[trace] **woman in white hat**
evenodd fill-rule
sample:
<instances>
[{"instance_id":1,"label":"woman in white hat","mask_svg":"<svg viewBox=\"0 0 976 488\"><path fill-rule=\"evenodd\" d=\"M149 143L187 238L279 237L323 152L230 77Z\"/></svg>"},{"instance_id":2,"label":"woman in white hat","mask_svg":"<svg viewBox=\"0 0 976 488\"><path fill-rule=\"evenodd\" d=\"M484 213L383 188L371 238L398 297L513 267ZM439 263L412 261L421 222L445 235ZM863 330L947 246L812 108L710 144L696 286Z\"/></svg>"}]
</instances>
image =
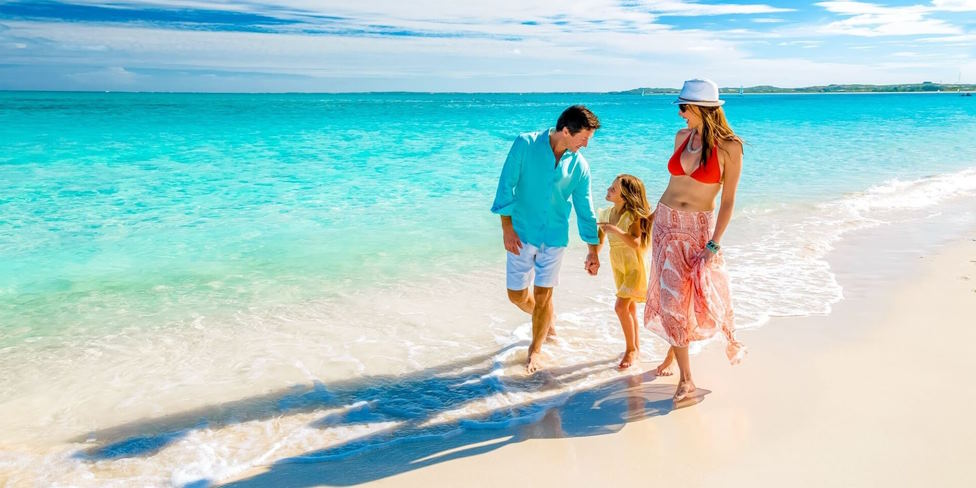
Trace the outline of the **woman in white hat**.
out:
<instances>
[{"instance_id":1,"label":"woman in white hat","mask_svg":"<svg viewBox=\"0 0 976 488\"><path fill-rule=\"evenodd\" d=\"M721 241L732 216L736 190L741 171L743 150L742 141L729 126L722 108L717 85L709 80L695 79L686 81L676 102L687 127L678 131L674 144L675 150L668 163L670 181L655 210L652 234L652 259L644 317L646 327L668 341L671 346L667 358L657 369L658 374L667 375L672 358L677 360L681 377L673 400L682 401L695 391L688 355L689 342L708 339L721 330L728 343L726 353L734 365L746 352L734 335L734 319L727 274L721 249ZM717 216L714 211L717 198L720 202Z\"/></svg>"}]
</instances>

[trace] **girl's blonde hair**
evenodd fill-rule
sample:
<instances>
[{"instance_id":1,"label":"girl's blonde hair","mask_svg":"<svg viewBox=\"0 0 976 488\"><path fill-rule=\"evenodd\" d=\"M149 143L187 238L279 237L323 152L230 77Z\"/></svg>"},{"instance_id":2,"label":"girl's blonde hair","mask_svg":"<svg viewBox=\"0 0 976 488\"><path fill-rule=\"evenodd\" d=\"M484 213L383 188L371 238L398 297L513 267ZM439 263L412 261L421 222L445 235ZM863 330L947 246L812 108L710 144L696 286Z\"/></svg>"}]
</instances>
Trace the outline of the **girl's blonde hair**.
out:
<instances>
[{"instance_id":1,"label":"girl's blonde hair","mask_svg":"<svg viewBox=\"0 0 976 488\"><path fill-rule=\"evenodd\" d=\"M621 174L615 180L619 182L620 190L620 195L623 201L623 206L622 210L631 212L634 218L639 224L641 231L640 241L641 247L647 247L651 237L651 226L653 216L646 195L645 186L639 178L628 174Z\"/></svg>"},{"instance_id":2,"label":"girl's blonde hair","mask_svg":"<svg viewBox=\"0 0 976 488\"><path fill-rule=\"evenodd\" d=\"M742 139L736 135L730 126L721 107L715 107L695 106L699 113L702 120L702 149L700 163L703 168L719 140L734 141L743 144Z\"/></svg>"}]
</instances>

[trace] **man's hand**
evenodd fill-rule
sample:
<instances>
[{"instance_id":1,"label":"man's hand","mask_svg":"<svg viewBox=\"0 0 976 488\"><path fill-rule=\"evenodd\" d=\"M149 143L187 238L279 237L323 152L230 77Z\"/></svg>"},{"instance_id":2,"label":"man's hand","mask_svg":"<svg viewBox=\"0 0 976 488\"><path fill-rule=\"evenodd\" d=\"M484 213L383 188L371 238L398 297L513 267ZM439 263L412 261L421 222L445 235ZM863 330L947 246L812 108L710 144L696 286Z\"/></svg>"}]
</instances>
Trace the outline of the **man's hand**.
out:
<instances>
[{"instance_id":1,"label":"man's hand","mask_svg":"<svg viewBox=\"0 0 976 488\"><path fill-rule=\"evenodd\" d=\"M523 245L519 237L513 227L511 216L503 216L501 218L501 224L503 232L503 243L506 250L515 255L519 255Z\"/></svg>"},{"instance_id":2,"label":"man's hand","mask_svg":"<svg viewBox=\"0 0 976 488\"><path fill-rule=\"evenodd\" d=\"M517 233L511 228L503 228L503 240L505 249L515 255L519 255L523 245Z\"/></svg>"},{"instance_id":3,"label":"man's hand","mask_svg":"<svg viewBox=\"0 0 976 488\"><path fill-rule=\"evenodd\" d=\"M600 265L598 253L592 251L588 253L584 263L584 268L589 274L594 276L597 275Z\"/></svg>"}]
</instances>

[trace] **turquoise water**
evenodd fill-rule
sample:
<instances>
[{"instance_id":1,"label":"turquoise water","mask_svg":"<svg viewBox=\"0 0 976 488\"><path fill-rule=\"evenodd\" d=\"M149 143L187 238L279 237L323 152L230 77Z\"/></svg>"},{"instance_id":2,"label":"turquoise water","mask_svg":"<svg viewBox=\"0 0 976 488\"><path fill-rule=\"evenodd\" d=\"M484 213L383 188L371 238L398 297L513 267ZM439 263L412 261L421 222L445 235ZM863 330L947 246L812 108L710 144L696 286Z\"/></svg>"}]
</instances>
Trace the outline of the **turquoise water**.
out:
<instances>
[{"instance_id":1,"label":"turquoise water","mask_svg":"<svg viewBox=\"0 0 976 488\"><path fill-rule=\"evenodd\" d=\"M585 153L591 164L596 198L618 172L634 173L646 181L652 200L666 185L664 165L680 122L670 97L590 94L470 95L459 94L259 95L40 93L0 93L0 340L7 345L80 327L115 327L135 316L165 321L194 310L232 310L262 302L298 301L436 272L455 272L500 261L496 220L487 212L500 165L515 133L547 127L569 103L587 103L605 123ZM976 103L954 95L897 95L783 95L730 97L726 107L731 124L748 142L739 198L740 208L827 199L893 178L911 179L972 166L976 160Z\"/></svg>"}]
</instances>

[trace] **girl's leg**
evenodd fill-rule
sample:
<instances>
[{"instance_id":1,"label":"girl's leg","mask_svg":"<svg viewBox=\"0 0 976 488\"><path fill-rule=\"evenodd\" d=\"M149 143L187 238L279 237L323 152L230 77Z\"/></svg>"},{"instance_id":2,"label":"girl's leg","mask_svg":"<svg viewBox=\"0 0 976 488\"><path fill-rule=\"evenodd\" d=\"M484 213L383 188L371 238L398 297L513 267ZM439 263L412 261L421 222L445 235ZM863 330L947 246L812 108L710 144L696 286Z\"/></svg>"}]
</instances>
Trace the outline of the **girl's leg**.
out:
<instances>
[{"instance_id":1,"label":"girl's leg","mask_svg":"<svg viewBox=\"0 0 976 488\"><path fill-rule=\"evenodd\" d=\"M630 313L632 321L632 326L634 342L635 349L638 351L640 350L639 330L640 329L637 314L637 302L634 300L630 300Z\"/></svg>"},{"instance_id":2,"label":"girl's leg","mask_svg":"<svg viewBox=\"0 0 976 488\"><path fill-rule=\"evenodd\" d=\"M625 337L626 349L623 357L619 366L620 369L625 369L631 366L636 356L637 349L635 343L632 320L630 309L631 299L618 297L615 306L615 311L621 324L622 329Z\"/></svg>"},{"instance_id":3,"label":"girl's leg","mask_svg":"<svg viewBox=\"0 0 976 488\"><path fill-rule=\"evenodd\" d=\"M684 399L690 394L694 392L696 388L693 382L692 377L688 352L688 347L673 347L675 358L678 364L680 373L679 383L673 401L678 402Z\"/></svg>"}]
</instances>

